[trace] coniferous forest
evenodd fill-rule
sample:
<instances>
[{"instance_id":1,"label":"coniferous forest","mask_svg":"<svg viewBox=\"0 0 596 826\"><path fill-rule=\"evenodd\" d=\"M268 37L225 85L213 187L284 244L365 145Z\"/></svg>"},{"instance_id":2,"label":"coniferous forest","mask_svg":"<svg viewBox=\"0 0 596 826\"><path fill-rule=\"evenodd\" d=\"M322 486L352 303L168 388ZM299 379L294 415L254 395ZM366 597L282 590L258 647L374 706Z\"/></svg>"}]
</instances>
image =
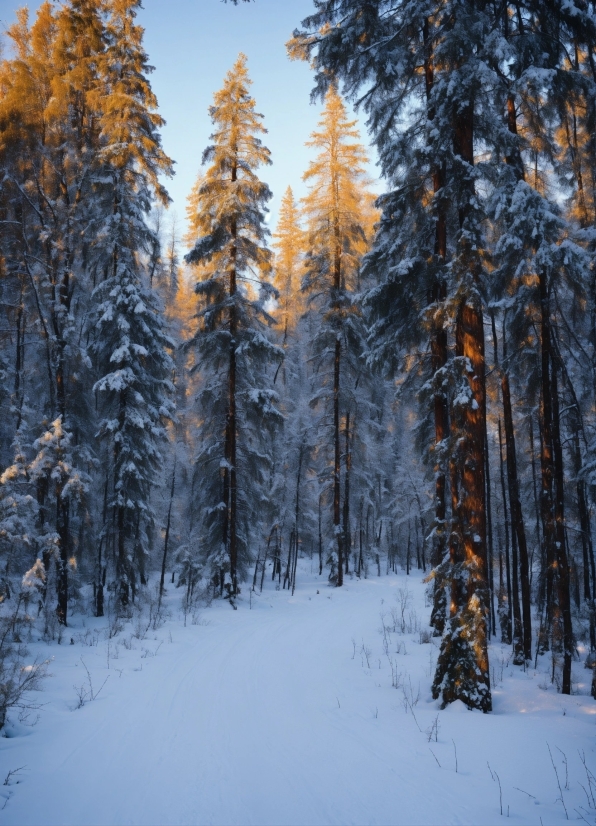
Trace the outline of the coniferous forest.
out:
<instances>
[{"instance_id":1,"label":"coniferous forest","mask_svg":"<svg viewBox=\"0 0 596 826\"><path fill-rule=\"evenodd\" d=\"M267 122L251 92L250 58L241 53L225 77L213 81L210 143L197 149L197 180L187 182L186 231L181 239L168 222L168 181L175 169L159 134L164 124L152 89L137 0L45 0L34 15L22 8L6 33L0 83L0 729L45 681L52 652L28 665L27 638L51 646L76 642L73 629L102 619L112 640L146 608L154 630L174 604L186 619L200 606L223 606L242 625L242 610L272 592L297 598L314 576L317 592L349 604L357 583L370 580L423 582L426 610L416 631L437 652L427 674L433 708L445 711L457 700L469 709L493 712L497 654L515 674L544 673L547 694L596 696L596 567L594 549L596 484L596 3L583 0L313 0L313 13L288 34L288 57L309 63L320 121L307 143L311 163L288 184L273 228L269 229ZM596 780L588 768L586 821L594 823ZM368 173L371 150L378 159L380 193ZM399 683L414 720L416 702ZM363 640L363 666L372 666Z\"/></svg>"}]
</instances>

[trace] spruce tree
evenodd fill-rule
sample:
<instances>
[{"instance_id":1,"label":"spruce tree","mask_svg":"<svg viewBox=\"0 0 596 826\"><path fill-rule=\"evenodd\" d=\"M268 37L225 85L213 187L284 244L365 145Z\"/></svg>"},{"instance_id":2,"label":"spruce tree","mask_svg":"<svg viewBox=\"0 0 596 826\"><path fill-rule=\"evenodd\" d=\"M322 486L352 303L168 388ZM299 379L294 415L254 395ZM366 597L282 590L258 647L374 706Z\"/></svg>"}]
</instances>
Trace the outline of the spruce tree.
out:
<instances>
[{"instance_id":1,"label":"spruce tree","mask_svg":"<svg viewBox=\"0 0 596 826\"><path fill-rule=\"evenodd\" d=\"M446 702L461 697L468 705L490 710L486 639L488 598L492 574L486 528L488 504L484 335L484 303L490 294L493 312L501 309L504 298L516 293L515 312L508 315L507 336L518 329L517 343L534 350L525 367L534 361L540 396L543 548L548 629L556 629L564 655L562 690L569 693L573 642L569 594L570 566L566 548L565 449L560 412L562 390L579 407L563 353L574 357L559 328L565 324L562 304L573 312L585 294L586 268L573 226L563 220L548 191L553 167L560 180L572 181L573 207L584 222L589 201L583 180L578 126L595 76L593 63L594 23L590 10L580 3L488 4L483 2L422 4L406 1L371 4L362 0L319 0L316 11L289 45L294 55L314 58L318 92L324 92L333 78L341 79L347 92L355 98L359 92L391 191L382 198L383 215L369 266L383 281L370 295L378 357L406 354L428 334L431 358L421 398L434 402L436 473L435 537L445 549L446 528L450 525L449 553L434 572L448 590L438 588L434 616L451 606L433 691ZM522 610L515 622L516 659L522 663L531 653L529 574L511 417L505 409L508 482L514 526L514 590L521 582ZM509 377L503 373L503 396L508 409ZM534 174L524 179L527 162L532 162ZM583 556L589 563L589 541L586 537Z\"/></svg>"},{"instance_id":2,"label":"spruce tree","mask_svg":"<svg viewBox=\"0 0 596 826\"><path fill-rule=\"evenodd\" d=\"M301 285L305 244L305 235L300 222L300 210L294 198L292 188L288 187L282 199L277 227L273 237L273 248L275 253L273 282L279 294L277 299L278 311L278 324L282 334L285 347L288 336L295 332L300 316L304 310L301 298Z\"/></svg>"},{"instance_id":3,"label":"spruce tree","mask_svg":"<svg viewBox=\"0 0 596 826\"><path fill-rule=\"evenodd\" d=\"M197 190L195 227L199 238L185 260L199 266L196 291L199 296L198 330L191 343L198 353L196 362L201 372L198 394L200 441L194 488L201 514L197 537L206 571L215 589L234 603L251 557L251 539L260 540L261 514L270 500L273 432L281 421L271 375L272 366L284 355L266 333L273 320L264 307L274 291L267 278L271 268L271 254L266 245L267 231L264 218L271 190L255 174L259 166L270 163L269 152L258 137L266 131L249 91L250 85L245 56L241 54L214 99L210 114L215 130L211 137L213 143L204 151L203 162L207 167Z\"/></svg>"},{"instance_id":4,"label":"spruce tree","mask_svg":"<svg viewBox=\"0 0 596 826\"><path fill-rule=\"evenodd\" d=\"M332 511L332 538L329 549L330 580L340 587L343 583L344 570L349 549L346 545L348 539L342 526L341 466L342 462L342 422L350 441L350 415L354 416L354 387L360 377L365 347L364 327L356 298L360 261L369 244L365 229L367 225L367 179L364 168L366 156L353 121L348 120L345 104L332 86L328 92L318 129L307 144L318 150L318 154L302 178L309 184L309 193L302 202L307 229L305 269L303 289L309 299L314 327L311 349L315 375L313 379L315 394L312 401L319 411L319 422L326 445L327 463L321 469L321 479L329 485Z\"/></svg>"},{"instance_id":5,"label":"spruce tree","mask_svg":"<svg viewBox=\"0 0 596 826\"><path fill-rule=\"evenodd\" d=\"M404 353L421 337L424 319L435 335L435 411L446 403L441 398L449 391L451 525L448 567L450 596L444 600L451 607L432 692L446 703L458 698L487 712L491 707L486 633L487 577L485 486L485 391L484 338L481 291L484 260L483 217L476 191L474 137L500 136L504 132L500 114L480 105L482 87L486 79L484 37L492 30L489 10L484 3L452 3L423 6L410 0L373 4L360 0L318 2L318 12L304 22L306 29L296 33L289 47L293 55L312 58L317 72L317 91L325 92L333 78L341 79L348 94L354 96L366 85L362 100L390 192L380 200L383 211L371 266L382 282L368 298L372 311L378 348ZM454 356L449 372L445 372L445 339L441 336L447 312L454 326ZM437 441L443 442L447 434L436 429ZM437 527L444 520L437 505ZM445 239L450 237L449 268Z\"/></svg>"},{"instance_id":6,"label":"spruce tree","mask_svg":"<svg viewBox=\"0 0 596 826\"><path fill-rule=\"evenodd\" d=\"M81 342L90 292L85 261L88 244L84 233L90 218L91 169L98 146L97 116L92 101L98 78L98 66L104 46L101 6L96 0L72 0L55 12L50 3L43 3L31 28L23 11L9 33L16 47L16 58L3 68L3 163L7 182L4 205L14 217L5 247L11 278L18 273L20 298L15 320L18 343L15 366L15 409L17 430L26 412L25 390L32 377L24 368L25 349L23 345L25 325L34 319L43 334L41 351L48 383L38 386L41 418L52 421L60 420L65 439L72 437L71 461L79 474L88 473L94 460L92 416L89 403L91 380L85 347ZM84 500L76 501L58 492L55 514L58 617L66 624L68 601L68 564L74 553L76 535L81 537L88 513Z\"/></svg>"},{"instance_id":7,"label":"spruce tree","mask_svg":"<svg viewBox=\"0 0 596 826\"><path fill-rule=\"evenodd\" d=\"M171 162L163 152L158 131L163 122L155 110L157 104L146 75L150 69L142 44L143 29L134 22L141 0L110 0L107 28L108 43L102 64L103 97L100 126L103 141L96 173L96 195L99 206L93 222L95 238L93 253L101 282L95 289L92 319L94 363L98 376L95 387L101 406L100 434L107 446L110 471L108 506L113 516L117 594L120 610L126 607L139 584L146 581L145 563L149 548L148 530L154 519L151 496L161 464L160 443L166 440L164 422L172 416L172 362L167 350L172 344L165 333L161 307L150 287L142 259L154 248L154 235L147 223L154 196L167 203L167 195L157 176L171 173ZM98 604L103 604L104 559L99 559L95 593Z\"/></svg>"}]
</instances>

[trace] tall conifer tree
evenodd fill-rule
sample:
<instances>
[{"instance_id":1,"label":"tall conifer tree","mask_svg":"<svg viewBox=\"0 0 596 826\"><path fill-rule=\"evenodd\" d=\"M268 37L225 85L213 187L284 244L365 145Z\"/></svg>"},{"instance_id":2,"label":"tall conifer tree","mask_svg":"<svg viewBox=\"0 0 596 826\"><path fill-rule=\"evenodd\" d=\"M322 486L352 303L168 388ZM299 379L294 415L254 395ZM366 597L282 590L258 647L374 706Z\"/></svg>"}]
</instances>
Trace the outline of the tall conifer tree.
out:
<instances>
[{"instance_id":1,"label":"tall conifer tree","mask_svg":"<svg viewBox=\"0 0 596 826\"><path fill-rule=\"evenodd\" d=\"M80 345L89 292L85 262L88 240L85 233L90 217L91 170L98 147L97 113L92 100L98 81L98 68L104 48L102 6L95 0L72 0L55 12L49 3L43 3L31 28L24 12L9 33L16 46L17 58L4 67L3 116L13 122L9 130L3 129L4 160L9 161L5 173L10 208L18 218L12 226L21 225L10 254L10 267L21 276L21 305L17 313L17 331L22 338L27 320L25 295L42 332L47 380L42 419L50 423L44 437L50 438L58 416L60 431L71 448L69 467L75 475L90 469L94 453L91 443L90 378L84 344ZM57 539L52 553L46 548L43 554L46 570L54 557L57 563L58 617L63 624L67 621L68 589L68 566L75 548L75 534L81 535L88 515L82 502L70 497L66 477L55 486L41 475L37 492L40 513L44 512L49 486L56 493L52 519ZM26 351L21 344L17 350L15 385L17 428L23 422L27 376L23 364ZM10 163L10 145L21 132L18 162Z\"/></svg>"},{"instance_id":2,"label":"tall conifer tree","mask_svg":"<svg viewBox=\"0 0 596 826\"><path fill-rule=\"evenodd\" d=\"M300 211L296 203L292 189L288 187L282 199L277 227L273 235L275 256L274 265L274 284L278 291L278 321L285 345L288 335L295 331L299 318L303 311L303 303L301 293L301 284L305 246L305 235L300 223Z\"/></svg>"},{"instance_id":3,"label":"tall conifer tree","mask_svg":"<svg viewBox=\"0 0 596 826\"><path fill-rule=\"evenodd\" d=\"M474 137L503 134L501 115L479 105L483 76L478 67L484 56L484 35L491 30L489 10L483 2L421 5L410 0L373 4L360 0L319 0L316 14L305 21L306 31L296 33L289 47L294 55L314 57L319 92L327 91L332 78L341 78L352 96L366 83L363 100L384 173L392 190L382 200L383 213L376 245L376 264L369 264L383 281L368 298L376 317L377 346L389 350L393 340L404 353L420 335L421 321L432 306L431 325L440 334L446 309L454 325L455 353L450 378L442 377L441 384L450 384L452 442L449 471L452 515L449 542L450 616L443 643L433 690L446 703L458 698L485 711L491 707L486 635L486 570L484 337L480 291L483 268L482 214L475 190ZM451 233L450 267L446 270L444 232ZM438 387L432 407L440 407L443 389ZM437 354L435 371L443 367L444 355ZM437 506L437 524L442 521Z\"/></svg>"},{"instance_id":4,"label":"tall conifer tree","mask_svg":"<svg viewBox=\"0 0 596 826\"><path fill-rule=\"evenodd\" d=\"M143 29L134 22L141 0L109 0L108 43L102 64L103 94L100 127L103 141L97 169L96 196L100 206L94 220L95 241L93 251L98 275L102 280L94 292L93 347L98 378L95 388L101 401L100 433L109 446L111 479L108 505L113 515L117 591L120 607L125 608L138 583L145 580L145 560L148 550L147 530L154 519L150 498L160 465L159 443L167 437L162 423L172 415L171 378L173 364L166 350L171 344L165 334L162 313L155 294L151 292L142 259L154 248L155 238L146 221L155 195L165 204L169 198L157 176L172 173L171 160L163 153L158 129L163 123L146 74L150 69L142 44ZM104 562L99 559L96 586L98 614L103 604Z\"/></svg>"},{"instance_id":5,"label":"tall conifer tree","mask_svg":"<svg viewBox=\"0 0 596 826\"><path fill-rule=\"evenodd\" d=\"M249 91L250 85L245 56L241 54L214 99L210 114L215 130L211 137L213 144L204 151L203 163L208 165L196 193L196 231L200 236L186 261L201 265L196 291L199 296L199 329L192 342L200 354L198 362L201 373L198 398L201 422L201 447L197 458L195 488L201 511L199 542L209 574L216 589L234 602L250 558L251 526L259 530L261 512L269 500L272 462L272 432L281 420L270 373L272 364L282 358L282 351L270 341L266 329L272 322L264 304L275 292L267 280L271 267L271 254L266 245L267 231L264 218L271 190L255 174L259 166L270 163L269 151L258 136L266 131Z\"/></svg>"},{"instance_id":6,"label":"tall conifer tree","mask_svg":"<svg viewBox=\"0 0 596 826\"><path fill-rule=\"evenodd\" d=\"M342 526L341 466L342 452L341 436L342 424L350 431L349 416L354 414L351 398L353 386L361 370L360 362L364 353L364 332L355 294L361 258L367 249L367 180L364 167L366 156L353 121L348 119L344 103L332 86L327 94L319 127L307 144L319 152L303 177L309 185L309 192L303 203L308 238L303 287L309 299L315 319L312 345L316 371L314 403L324 410L320 422L331 421L330 433L331 453L330 465L322 470L323 477L328 478L331 489L333 538L330 550L331 580L340 587L343 583L344 567L349 551Z\"/></svg>"}]
</instances>

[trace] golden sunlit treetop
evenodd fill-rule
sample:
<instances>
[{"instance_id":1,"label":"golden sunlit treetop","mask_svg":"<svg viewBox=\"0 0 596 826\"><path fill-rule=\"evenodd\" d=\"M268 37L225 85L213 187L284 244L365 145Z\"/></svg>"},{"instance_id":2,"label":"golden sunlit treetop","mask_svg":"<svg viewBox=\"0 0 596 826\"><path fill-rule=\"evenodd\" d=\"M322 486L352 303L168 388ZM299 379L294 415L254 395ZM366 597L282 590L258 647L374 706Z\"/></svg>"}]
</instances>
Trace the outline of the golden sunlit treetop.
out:
<instances>
[{"instance_id":1,"label":"golden sunlit treetop","mask_svg":"<svg viewBox=\"0 0 596 826\"><path fill-rule=\"evenodd\" d=\"M203 163L208 167L199 177L189 197L187 212L193 240L208 239L189 256L190 263L203 262L206 273L213 277L234 270L240 279L257 281L270 270L271 254L264 242L266 231L263 224L266 203L271 196L268 186L258 179L256 172L259 166L270 164L270 153L258 136L267 131L262 124L262 116L255 109L255 102L249 92L251 81L248 75L246 55L240 54L233 68L226 75L223 86L214 96L214 101L209 111L215 129L211 136L212 143L203 154Z\"/></svg>"},{"instance_id":2,"label":"golden sunlit treetop","mask_svg":"<svg viewBox=\"0 0 596 826\"><path fill-rule=\"evenodd\" d=\"M317 156L303 176L303 180L309 185L309 193L303 200L303 210L309 236L308 245L318 255L324 255L333 260L329 266L334 273L328 277L336 279L335 289L354 288L361 258L367 250L371 239L370 233L376 217L369 188L370 182L365 168L368 158L354 120L349 121L343 100L335 88L331 87L326 96L325 105L317 131L313 132L307 145L318 150ZM319 280L322 271L320 266L313 276L315 282Z\"/></svg>"},{"instance_id":3,"label":"golden sunlit treetop","mask_svg":"<svg viewBox=\"0 0 596 826\"><path fill-rule=\"evenodd\" d=\"M288 187L282 199L279 218L276 231L273 235L273 245L275 253L274 268L274 284L279 292L278 306L279 310L278 315L280 327L286 340L288 332L295 329L298 319L303 311L303 297L301 291L301 284L304 268L305 234L300 224L300 212L295 200L292 188Z\"/></svg>"}]
</instances>

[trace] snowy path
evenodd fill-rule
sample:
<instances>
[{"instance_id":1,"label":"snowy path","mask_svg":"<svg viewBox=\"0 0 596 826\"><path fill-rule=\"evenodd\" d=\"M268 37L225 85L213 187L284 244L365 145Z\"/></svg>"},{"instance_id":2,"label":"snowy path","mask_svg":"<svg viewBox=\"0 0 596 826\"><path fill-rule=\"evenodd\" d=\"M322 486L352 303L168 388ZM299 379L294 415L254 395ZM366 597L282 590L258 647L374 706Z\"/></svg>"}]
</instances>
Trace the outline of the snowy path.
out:
<instances>
[{"instance_id":1,"label":"snowy path","mask_svg":"<svg viewBox=\"0 0 596 826\"><path fill-rule=\"evenodd\" d=\"M0 814L0 824L372 824L494 823L499 819L499 794L486 766L487 759L502 781L504 802L517 823L560 823L565 819L545 742L564 750L569 759L570 791L563 792L573 820L573 785L582 780L576 749L583 748L595 769L593 708L588 697L565 697L538 689L539 676L514 674L496 694L496 713L490 716L452 710L441 712L438 743L430 742L424 733L438 713L428 694L433 647L420 644L418 634L392 639L395 652L403 642L403 653L390 655L420 695L414 718L404 708L403 691L391 688L391 671L382 648L380 611L392 605L403 578L351 582L342 593L311 582L291 597L285 592L265 592L252 607L243 604L236 613L221 603L203 611L204 625L183 626L174 620L129 651L123 648L107 669L106 642L92 648L79 645L57 647L48 704L38 725L0 743L1 781L8 769L26 766ZM97 688L109 672L111 678L97 700L76 711L73 686L83 682L82 654ZM415 583L418 615L424 614L421 585ZM370 669L358 651L363 644L370 649ZM159 645L151 636L165 640L155 657L142 655ZM458 774L452 737L458 751ZM351 638L358 640L355 657Z\"/></svg>"}]
</instances>

